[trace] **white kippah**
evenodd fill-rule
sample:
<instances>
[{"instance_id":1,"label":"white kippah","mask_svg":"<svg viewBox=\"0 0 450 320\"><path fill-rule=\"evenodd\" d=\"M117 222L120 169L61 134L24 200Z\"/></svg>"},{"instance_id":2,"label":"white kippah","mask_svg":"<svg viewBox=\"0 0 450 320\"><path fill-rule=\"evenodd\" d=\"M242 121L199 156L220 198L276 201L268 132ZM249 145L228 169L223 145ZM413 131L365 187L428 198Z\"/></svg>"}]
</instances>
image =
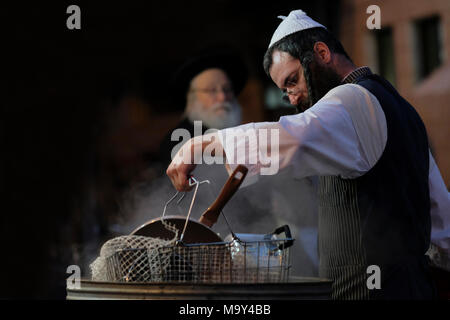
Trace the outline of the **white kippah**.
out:
<instances>
[{"instance_id":1,"label":"white kippah","mask_svg":"<svg viewBox=\"0 0 450 320\"><path fill-rule=\"evenodd\" d=\"M270 42L269 48L276 42L280 40L289 35L299 31L316 27L321 27L326 29L324 26L310 18L304 11L300 10L295 10L290 12L290 13L287 17L283 16L277 16L283 20L278 27L274 33Z\"/></svg>"}]
</instances>

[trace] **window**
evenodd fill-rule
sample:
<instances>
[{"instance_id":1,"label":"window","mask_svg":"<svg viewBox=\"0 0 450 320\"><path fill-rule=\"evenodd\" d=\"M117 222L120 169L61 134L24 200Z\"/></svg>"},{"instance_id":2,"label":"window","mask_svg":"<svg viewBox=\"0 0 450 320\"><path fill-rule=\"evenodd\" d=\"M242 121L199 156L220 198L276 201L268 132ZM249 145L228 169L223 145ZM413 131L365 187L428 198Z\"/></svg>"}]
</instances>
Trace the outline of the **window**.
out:
<instances>
[{"instance_id":1,"label":"window","mask_svg":"<svg viewBox=\"0 0 450 320\"><path fill-rule=\"evenodd\" d=\"M442 63L443 57L441 35L440 20L438 16L434 16L418 20L414 23L415 55L416 55L415 60L417 80L421 80L427 76Z\"/></svg>"},{"instance_id":2,"label":"window","mask_svg":"<svg viewBox=\"0 0 450 320\"><path fill-rule=\"evenodd\" d=\"M386 27L376 31L375 38L376 38L377 56L378 73L383 77L388 80L391 84L395 86L396 79L395 68L394 50L393 43L393 33L391 27Z\"/></svg>"}]
</instances>

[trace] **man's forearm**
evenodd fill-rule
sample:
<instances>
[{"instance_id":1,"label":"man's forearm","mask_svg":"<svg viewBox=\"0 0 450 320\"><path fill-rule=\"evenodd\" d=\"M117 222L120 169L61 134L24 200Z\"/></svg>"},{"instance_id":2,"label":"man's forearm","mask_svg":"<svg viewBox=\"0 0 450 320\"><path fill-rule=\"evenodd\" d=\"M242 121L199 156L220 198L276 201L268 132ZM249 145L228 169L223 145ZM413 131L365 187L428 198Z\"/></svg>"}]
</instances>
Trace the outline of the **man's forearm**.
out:
<instances>
[{"instance_id":1,"label":"man's forearm","mask_svg":"<svg viewBox=\"0 0 450 320\"><path fill-rule=\"evenodd\" d=\"M189 177L194 170L197 164L201 163L206 154L216 157L216 158L221 157L225 158L225 156L223 148L217 133L212 133L202 136L198 136L191 139L184 145L182 147L175 156L168 168L166 172L175 188L179 191L188 191L193 187L189 185Z\"/></svg>"},{"instance_id":2,"label":"man's forearm","mask_svg":"<svg viewBox=\"0 0 450 320\"><path fill-rule=\"evenodd\" d=\"M220 140L217 132L213 132L202 136L196 136L186 143L190 154L186 157L183 158L184 163L188 164L189 161L193 161L189 163L197 164L204 163L205 157L211 156L217 159L221 158L223 162L226 158L225 152Z\"/></svg>"}]
</instances>

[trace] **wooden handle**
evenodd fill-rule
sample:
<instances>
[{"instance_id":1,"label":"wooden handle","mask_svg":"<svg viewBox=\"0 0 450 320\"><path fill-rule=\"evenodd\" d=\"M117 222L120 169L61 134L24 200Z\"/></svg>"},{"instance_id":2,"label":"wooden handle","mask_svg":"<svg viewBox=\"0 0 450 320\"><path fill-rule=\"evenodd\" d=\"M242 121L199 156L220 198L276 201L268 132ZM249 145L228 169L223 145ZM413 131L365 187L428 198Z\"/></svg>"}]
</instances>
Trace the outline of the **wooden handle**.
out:
<instances>
[{"instance_id":1,"label":"wooden handle","mask_svg":"<svg viewBox=\"0 0 450 320\"><path fill-rule=\"evenodd\" d=\"M248 168L242 165L238 165L228 179L221 191L218 197L214 202L202 215L198 221L210 227L216 222L220 214L224 207L239 188L248 172Z\"/></svg>"}]
</instances>

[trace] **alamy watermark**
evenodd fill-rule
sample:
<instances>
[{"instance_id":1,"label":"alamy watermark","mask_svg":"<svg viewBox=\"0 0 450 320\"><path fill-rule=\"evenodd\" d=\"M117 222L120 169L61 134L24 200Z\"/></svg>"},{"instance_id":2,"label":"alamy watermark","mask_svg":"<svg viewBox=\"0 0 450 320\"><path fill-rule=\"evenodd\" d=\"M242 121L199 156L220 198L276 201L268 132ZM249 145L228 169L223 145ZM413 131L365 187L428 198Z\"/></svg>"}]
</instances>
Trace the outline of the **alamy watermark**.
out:
<instances>
[{"instance_id":1,"label":"alamy watermark","mask_svg":"<svg viewBox=\"0 0 450 320\"><path fill-rule=\"evenodd\" d=\"M77 5L71 5L67 7L66 12L66 13L71 15L66 19L66 25L69 30L72 30L77 29L77 30L81 29L81 10L79 6Z\"/></svg>"},{"instance_id":2,"label":"alamy watermark","mask_svg":"<svg viewBox=\"0 0 450 320\"><path fill-rule=\"evenodd\" d=\"M220 142L224 150L226 150L226 160L228 164L241 164L250 165L258 168L261 175L275 175L279 170L280 155L279 152L279 129L273 128L269 129L265 128L244 128L240 127L219 131L215 129L209 129L202 136L202 121L194 121L194 137L201 139L201 142L209 143L203 150L200 143L194 143L194 147L193 160L191 153L176 156L181 147L192 138L191 134L187 129L179 128L173 131L171 137L171 141L181 141L171 150L171 156L174 162L190 164L224 164L224 155L216 143L211 143L214 137L220 136ZM217 135L211 135L211 133L217 133Z\"/></svg>"},{"instance_id":3,"label":"alamy watermark","mask_svg":"<svg viewBox=\"0 0 450 320\"><path fill-rule=\"evenodd\" d=\"M366 13L371 15L366 19L366 25L369 30L377 29L381 29L381 10L379 6L377 5L371 5L367 7L366 12Z\"/></svg>"},{"instance_id":4,"label":"alamy watermark","mask_svg":"<svg viewBox=\"0 0 450 320\"><path fill-rule=\"evenodd\" d=\"M367 267L366 273L371 275L367 278L366 284L368 289L370 290L377 289L381 289L381 270L379 266L377 265L371 265Z\"/></svg>"},{"instance_id":5,"label":"alamy watermark","mask_svg":"<svg viewBox=\"0 0 450 320\"><path fill-rule=\"evenodd\" d=\"M80 289L81 287L80 283L81 277L81 270L79 266L77 265L71 265L67 267L66 272L66 273L71 275L66 279L66 285L68 289Z\"/></svg>"}]
</instances>

